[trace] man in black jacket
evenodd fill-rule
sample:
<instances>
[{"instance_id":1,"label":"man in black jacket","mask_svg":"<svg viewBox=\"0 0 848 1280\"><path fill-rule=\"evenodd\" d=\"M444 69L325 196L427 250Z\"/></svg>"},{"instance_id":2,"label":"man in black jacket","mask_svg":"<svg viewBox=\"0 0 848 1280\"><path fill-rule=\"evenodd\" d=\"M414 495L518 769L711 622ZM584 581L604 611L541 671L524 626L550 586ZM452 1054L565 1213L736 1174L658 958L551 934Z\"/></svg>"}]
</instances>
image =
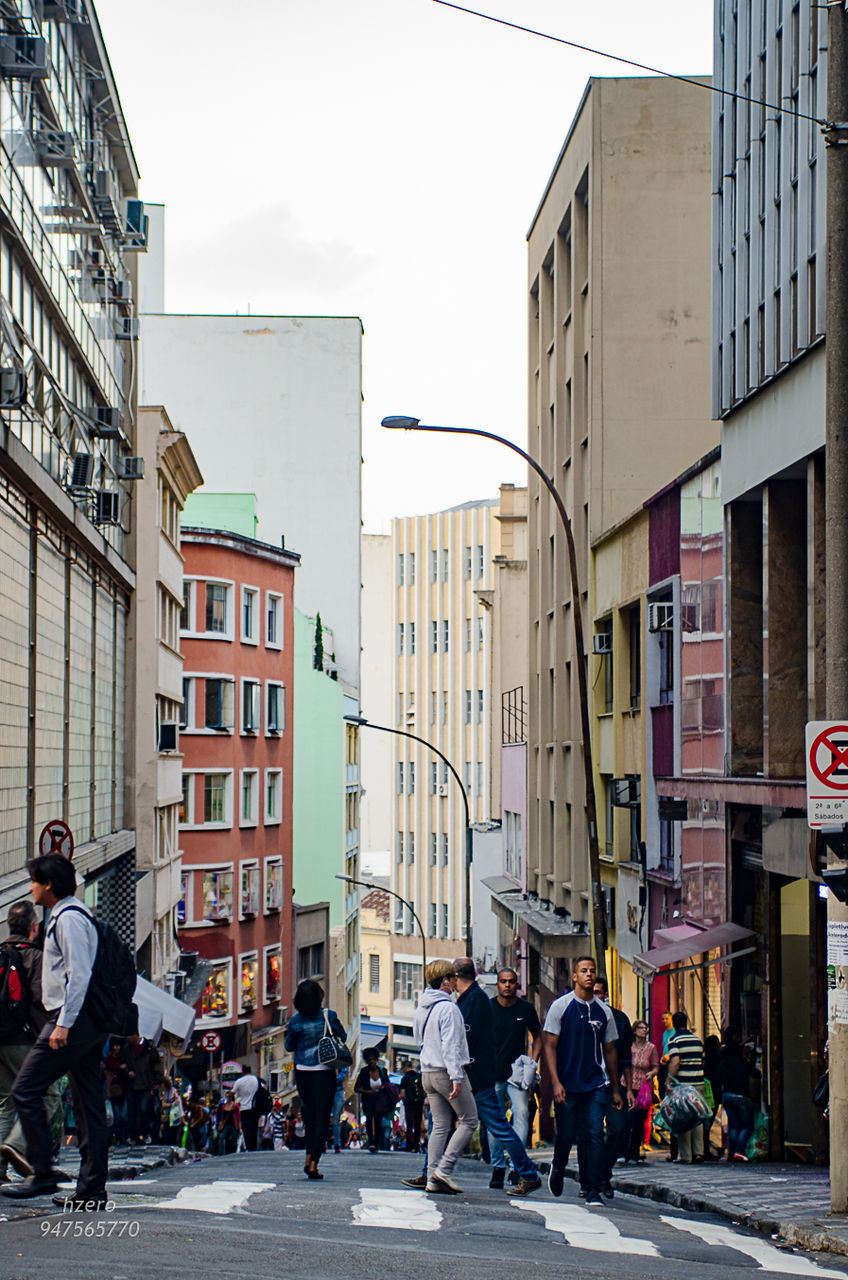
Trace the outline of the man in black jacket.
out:
<instances>
[{"instance_id":1,"label":"man in black jacket","mask_svg":"<svg viewBox=\"0 0 848 1280\"><path fill-rule=\"evenodd\" d=\"M471 1060L466 1069L481 1123L489 1130L490 1138L501 1143L509 1154L519 1179L511 1194L520 1196L527 1195L541 1186L541 1179L522 1142L506 1118L495 1091L496 1071L496 1053L490 1000L475 981L476 971L472 959L462 958L455 962L458 998L457 1003L466 1025L466 1034Z\"/></svg>"},{"instance_id":2,"label":"man in black jacket","mask_svg":"<svg viewBox=\"0 0 848 1280\"><path fill-rule=\"evenodd\" d=\"M632 1053L633 1035L630 1019L622 1010L610 1005L608 983L604 974L598 974L594 986L594 997L610 1007L618 1034L616 1049L621 1080L617 1082L622 1087L622 1095L625 1099L625 1106L618 1110L612 1103L611 1088L606 1089L609 1095L605 1109L605 1128L604 1163L605 1181L601 1188L605 1197L611 1198L613 1194L611 1182L612 1172L617 1159L627 1154L628 1113L635 1103L632 1088Z\"/></svg>"}]
</instances>

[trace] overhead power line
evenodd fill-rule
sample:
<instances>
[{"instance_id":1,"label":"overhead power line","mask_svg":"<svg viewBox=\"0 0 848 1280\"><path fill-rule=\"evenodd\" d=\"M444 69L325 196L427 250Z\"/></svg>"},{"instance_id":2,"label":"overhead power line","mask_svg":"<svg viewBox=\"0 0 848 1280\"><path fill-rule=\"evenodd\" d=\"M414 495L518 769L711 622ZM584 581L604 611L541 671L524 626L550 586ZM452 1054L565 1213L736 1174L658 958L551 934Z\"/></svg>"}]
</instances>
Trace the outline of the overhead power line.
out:
<instances>
[{"instance_id":1,"label":"overhead power line","mask_svg":"<svg viewBox=\"0 0 848 1280\"><path fill-rule=\"evenodd\" d=\"M531 35L628 66L715 93L818 124L824 128L826 120L784 106L780 106L700 80L673 73L618 55L583 44L455 3L451 0L431 0L435 4L499 25Z\"/></svg>"}]
</instances>

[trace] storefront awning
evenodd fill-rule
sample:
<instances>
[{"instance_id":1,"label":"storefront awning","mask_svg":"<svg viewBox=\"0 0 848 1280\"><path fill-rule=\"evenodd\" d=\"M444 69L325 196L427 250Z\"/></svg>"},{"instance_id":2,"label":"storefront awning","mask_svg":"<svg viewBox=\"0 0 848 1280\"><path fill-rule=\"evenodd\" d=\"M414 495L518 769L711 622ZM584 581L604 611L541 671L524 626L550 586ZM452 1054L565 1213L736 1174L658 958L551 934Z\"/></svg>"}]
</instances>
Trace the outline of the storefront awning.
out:
<instances>
[{"instance_id":1,"label":"storefront awning","mask_svg":"<svg viewBox=\"0 0 848 1280\"><path fill-rule=\"evenodd\" d=\"M157 1044L163 1032L177 1041L181 1040L184 1052L194 1029L196 1014L194 1009L138 975L134 997L139 1013L139 1034Z\"/></svg>"},{"instance_id":2,"label":"storefront awning","mask_svg":"<svg viewBox=\"0 0 848 1280\"><path fill-rule=\"evenodd\" d=\"M360 1022L359 1049L363 1054L366 1049L374 1047L385 1050L389 1029L388 1024L379 1023L363 1017Z\"/></svg>"},{"instance_id":3,"label":"storefront awning","mask_svg":"<svg viewBox=\"0 0 848 1280\"><path fill-rule=\"evenodd\" d=\"M491 892L492 912L514 931L522 924L535 936L534 945L540 949L544 948L547 940L559 938L571 938L584 936L586 930L582 924L576 924L567 916L563 915L531 898L511 881L502 876L482 878L482 884Z\"/></svg>"},{"instance_id":4,"label":"storefront awning","mask_svg":"<svg viewBox=\"0 0 848 1280\"><path fill-rule=\"evenodd\" d=\"M637 975L650 981L667 965L685 961L754 936L753 931L731 922L725 922L711 928L694 930L689 936L666 942L634 957L632 965ZM739 951L727 954L712 963L724 963L740 956L750 954L755 948L749 947ZM690 968L699 968L710 962L703 962L703 964L686 966Z\"/></svg>"}]
</instances>

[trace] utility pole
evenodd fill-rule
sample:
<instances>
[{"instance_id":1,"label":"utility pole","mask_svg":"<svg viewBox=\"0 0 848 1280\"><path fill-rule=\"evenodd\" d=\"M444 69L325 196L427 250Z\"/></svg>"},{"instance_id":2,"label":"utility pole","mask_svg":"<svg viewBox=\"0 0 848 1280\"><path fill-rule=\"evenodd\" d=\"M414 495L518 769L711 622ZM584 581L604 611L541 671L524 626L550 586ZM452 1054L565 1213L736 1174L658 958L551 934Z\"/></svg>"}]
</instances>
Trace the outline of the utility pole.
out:
<instances>
[{"instance_id":1,"label":"utility pole","mask_svg":"<svg viewBox=\"0 0 848 1280\"><path fill-rule=\"evenodd\" d=\"M829 720L844 720L848 713L848 14L844 3L836 2L828 4L826 216L827 258L826 299L826 711ZM848 1022L829 1021L830 1145L831 1211L848 1212L848 1149L843 1138L848 1129ZM841 964L844 957L836 952L832 941L848 919L848 908L831 892L828 897L828 964Z\"/></svg>"}]
</instances>

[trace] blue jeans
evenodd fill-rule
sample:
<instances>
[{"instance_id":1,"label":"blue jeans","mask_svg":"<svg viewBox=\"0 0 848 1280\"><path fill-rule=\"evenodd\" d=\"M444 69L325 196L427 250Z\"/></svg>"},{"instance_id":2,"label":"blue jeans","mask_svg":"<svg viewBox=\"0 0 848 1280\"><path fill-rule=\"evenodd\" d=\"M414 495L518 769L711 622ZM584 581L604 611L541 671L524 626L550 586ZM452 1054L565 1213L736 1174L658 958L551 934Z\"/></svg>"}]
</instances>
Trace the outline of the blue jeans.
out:
<instances>
[{"instance_id":1,"label":"blue jeans","mask_svg":"<svg viewBox=\"0 0 848 1280\"><path fill-rule=\"evenodd\" d=\"M572 1148L577 1142L580 1184L588 1193L598 1192L606 1179L604 1173L604 1118L608 1086L601 1086L585 1093L567 1092L565 1103L555 1103L556 1136L552 1164L557 1170L564 1171Z\"/></svg>"},{"instance_id":2,"label":"blue jeans","mask_svg":"<svg viewBox=\"0 0 848 1280\"><path fill-rule=\"evenodd\" d=\"M498 1081L494 1087L498 1101L505 1114L508 1104L512 1109L512 1127L522 1143L526 1146L529 1134L529 1091L521 1089L504 1081ZM504 1149L490 1130L489 1141L492 1168L505 1168Z\"/></svg>"},{"instance_id":3,"label":"blue jeans","mask_svg":"<svg viewBox=\"0 0 848 1280\"><path fill-rule=\"evenodd\" d=\"M340 1148L341 1144L341 1134L340 1121L341 1113L344 1107L345 1100L344 1085L337 1087L333 1100L331 1112L331 1123L333 1143L335 1148Z\"/></svg>"},{"instance_id":4,"label":"blue jeans","mask_svg":"<svg viewBox=\"0 0 848 1280\"><path fill-rule=\"evenodd\" d=\"M497 1151L504 1150L509 1153L513 1167L520 1177L532 1180L539 1176L535 1166L528 1156L523 1143L514 1129L507 1120L502 1106L498 1099L494 1084L480 1088L474 1095L480 1122L489 1130L492 1156Z\"/></svg>"},{"instance_id":5,"label":"blue jeans","mask_svg":"<svg viewBox=\"0 0 848 1280\"><path fill-rule=\"evenodd\" d=\"M754 1122L754 1104L750 1097L733 1093L724 1092L721 1100L727 1114L728 1126L728 1150L730 1155L743 1154L753 1132Z\"/></svg>"}]
</instances>

